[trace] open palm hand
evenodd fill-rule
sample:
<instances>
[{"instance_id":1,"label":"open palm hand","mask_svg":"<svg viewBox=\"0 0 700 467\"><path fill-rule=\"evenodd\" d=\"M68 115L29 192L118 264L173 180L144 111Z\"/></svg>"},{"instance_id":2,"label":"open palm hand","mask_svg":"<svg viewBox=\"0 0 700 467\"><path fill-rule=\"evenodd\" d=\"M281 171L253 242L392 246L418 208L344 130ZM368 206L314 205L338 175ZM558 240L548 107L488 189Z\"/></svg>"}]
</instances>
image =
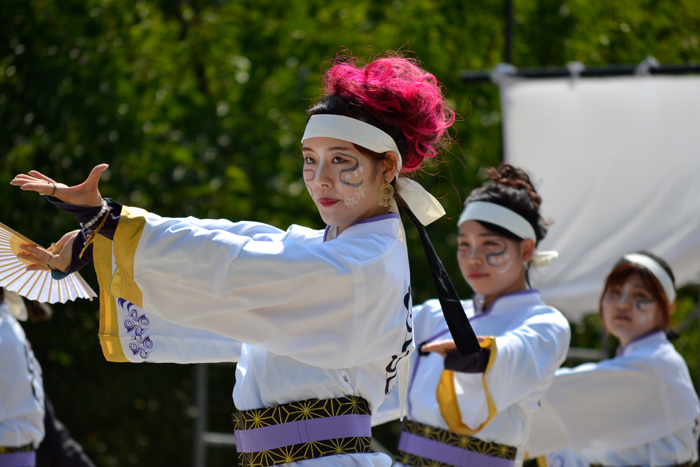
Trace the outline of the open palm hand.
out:
<instances>
[{"instance_id":1,"label":"open palm hand","mask_svg":"<svg viewBox=\"0 0 700 467\"><path fill-rule=\"evenodd\" d=\"M108 164L100 164L93 168L87 179L82 183L71 187L65 184L57 182L49 177L35 170L30 171L29 174L18 174L10 183L15 186L19 186L22 190L33 191L43 195L53 196L66 203L70 204L93 207L100 206L102 202L102 198L99 192L98 186L101 174L108 168Z\"/></svg>"}]
</instances>

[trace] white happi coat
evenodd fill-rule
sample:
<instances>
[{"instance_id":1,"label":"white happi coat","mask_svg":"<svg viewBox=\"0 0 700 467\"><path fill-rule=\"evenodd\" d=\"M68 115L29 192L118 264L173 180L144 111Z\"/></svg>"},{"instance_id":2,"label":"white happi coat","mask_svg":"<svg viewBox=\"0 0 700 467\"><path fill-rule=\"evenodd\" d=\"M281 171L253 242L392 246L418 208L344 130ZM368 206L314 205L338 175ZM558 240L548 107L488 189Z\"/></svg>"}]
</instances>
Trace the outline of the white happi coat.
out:
<instances>
[{"instance_id":1,"label":"white happi coat","mask_svg":"<svg viewBox=\"0 0 700 467\"><path fill-rule=\"evenodd\" d=\"M44 397L40 366L36 360L22 328L11 313L8 305L3 302L0 306L0 447L19 447L31 444L36 448L44 437Z\"/></svg>"},{"instance_id":2,"label":"white happi coat","mask_svg":"<svg viewBox=\"0 0 700 467\"><path fill-rule=\"evenodd\" d=\"M325 399L353 395L365 398L374 413L401 375L407 380L407 356L413 348L407 248L399 239L402 227L397 213L363 220L348 227L333 239L333 230L319 231L293 225L286 232L265 224L249 222L232 223L225 220L169 219L124 206L113 242L99 237L94 257L102 291L108 290L112 297L102 297L101 339L105 355L109 360L168 362L238 361L233 399L238 410L254 409L314 398ZM392 461L383 454L352 454L302 461L301 466L390 466Z\"/></svg>"},{"instance_id":3,"label":"white happi coat","mask_svg":"<svg viewBox=\"0 0 700 467\"><path fill-rule=\"evenodd\" d=\"M537 290L528 290L504 295L496 299L489 310L481 312L475 309L473 300L461 302L477 336L495 336L495 343L490 342L491 354L488 370L483 374L454 373L452 377L462 423L476 431L472 436L482 440L520 448L525 443L533 414L552 381L555 371L565 361L570 339L570 327L561 312L543 303ZM435 427L455 431L442 416L441 407L445 402L435 394L444 371L444 359L434 352L422 357L416 351L410 358L411 375L407 405L409 419ZM437 300L431 300L414 308L414 333L417 346L424 343L451 338ZM373 418L374 425L398 418L399 399L391 395ZM487 401L487 391L494 402L491 406ZM484 298L477 295L475 299L480 302Z\"/></svg>"},{"instance_id":4,"label":"white happi coat","mask_svg":"<svg viewBox=\"0 0 700 467\"><path fill-rule=\"evenodd\" d=\"M685 362L661 330L629 343L615 358L558 371L551 387L534 419L528 449L530 456L546 454L548 466L565 467L586 467L592 464L611 466L668 466L698 460L697 441L700 419L700 405Z\"/></svg>"}]
</instances>

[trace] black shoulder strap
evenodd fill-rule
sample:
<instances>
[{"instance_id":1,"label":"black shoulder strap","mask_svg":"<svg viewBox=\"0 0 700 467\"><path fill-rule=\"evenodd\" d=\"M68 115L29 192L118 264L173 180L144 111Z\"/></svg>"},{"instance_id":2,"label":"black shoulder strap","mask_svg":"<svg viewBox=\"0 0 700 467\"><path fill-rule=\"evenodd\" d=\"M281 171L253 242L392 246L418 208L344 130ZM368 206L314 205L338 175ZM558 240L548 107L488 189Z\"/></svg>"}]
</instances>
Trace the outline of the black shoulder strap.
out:
<instances>
[{"instance_id":1,"label":"black shoulder strap","mask_svg":"<svg viewBox=\"0 0 700 467\"><path fill-rule=\"evenodd\" d=\"M455 342L460 355L464 357L479 352L481 348L448 274L432 245L424 226L417 219L410 209L403 207L419 233L438 299L441 305L442 311L452 336Z\"/></svg>"}]
</instances>

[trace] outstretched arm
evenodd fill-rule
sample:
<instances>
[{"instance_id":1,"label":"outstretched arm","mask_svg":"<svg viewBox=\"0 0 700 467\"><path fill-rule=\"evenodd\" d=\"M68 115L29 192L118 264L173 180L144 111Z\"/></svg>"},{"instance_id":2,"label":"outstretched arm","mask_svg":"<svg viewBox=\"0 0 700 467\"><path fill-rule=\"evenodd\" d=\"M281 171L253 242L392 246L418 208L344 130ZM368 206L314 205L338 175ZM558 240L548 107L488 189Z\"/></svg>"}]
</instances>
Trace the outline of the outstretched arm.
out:
<instances>
[{"instance_id":1,"label":"outstretched arm","mask_svg":"<svg viewBox=\"0 0 700 467\"><path fill-rule=\"evenodd\" d=\"M108 168L108 164L100 164L93 168L89 176L83 183L69 187L68 185L58 182L43 174L35 170L30 171L28 175L24 174L18 174L10 183L15 186L19 186L22 190L29 191L34 191L42 195L48 196L52 196L66 203L83 206L95 207L100 206L102 202L102 198L99 192L98 186L101 174Z\"/></svg>"}]
</instances>

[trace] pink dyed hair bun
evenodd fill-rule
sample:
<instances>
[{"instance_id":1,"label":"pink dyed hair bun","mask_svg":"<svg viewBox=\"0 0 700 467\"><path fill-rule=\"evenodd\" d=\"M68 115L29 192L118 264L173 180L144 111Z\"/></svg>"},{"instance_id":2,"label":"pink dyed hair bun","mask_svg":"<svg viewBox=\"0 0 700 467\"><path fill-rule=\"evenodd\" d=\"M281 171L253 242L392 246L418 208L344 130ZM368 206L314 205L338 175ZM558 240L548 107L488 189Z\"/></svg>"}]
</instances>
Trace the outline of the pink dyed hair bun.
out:
<instances>
[{"instance_id":1,"label":"pink dyed hair bun","mask_svg":"<svg viewBox=\"0 0 700 467\"><path fill-rule=\"evenodd\" d=\"M434 75L425 71L412 59L395 56L377 59L364 66L357 66L352 58L335 64L324 75L324 95L341 97L366 111L383 126L400 129L405 137L406 152L403 156L403 172L410 172L419 169L425 158L436 156L444 146L451 141L447 129L455 122L455 114L443 94L443 90ZM403 145L398 142L400 149Z\"/></svg>"}]
</instances>

